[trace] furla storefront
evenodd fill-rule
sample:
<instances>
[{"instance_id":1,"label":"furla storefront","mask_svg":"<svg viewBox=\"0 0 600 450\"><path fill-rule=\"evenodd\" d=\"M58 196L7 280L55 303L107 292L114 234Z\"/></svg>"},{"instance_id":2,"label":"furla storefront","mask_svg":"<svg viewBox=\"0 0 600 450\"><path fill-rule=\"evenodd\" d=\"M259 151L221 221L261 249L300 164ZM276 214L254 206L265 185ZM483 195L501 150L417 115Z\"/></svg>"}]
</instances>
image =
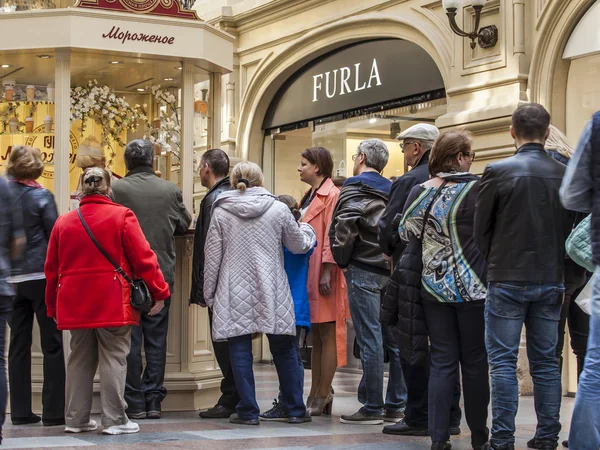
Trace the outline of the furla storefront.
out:
<instances>
[{"instance_id":1,"label":"furla storefront","mask_svg":"<svg viewBox=\"0 0 600 450\"><path fill-rule=\"evenodd\" d=\"M262 124L264 135L262 160L267 182L276 194L289 194L299 199L307 188L299 179L296 171L302 150L315 146L325 147L332 153L335 168L334 176L343 177L351 176L352 158L360 141L371 138L378 138L386 142L390 151L390 161L384 172L387 177L402 175L405 170L404 159L395 137L402 130L417 122L434 122L436 118L445 113L445 91L442 77L433 59L416 44L401 39L380 39L359 42L341 47L315 59L298 70L284 82L270 103Z\"/></svg>"},{"instance_id":2,"label":"furla storefront","mask_svg":"<svg viewBox=\"0 0 600 450\"><path fill-rule=\"evenodd\" d=\"M331 152L334 162L334 177L352 177L352 158L360 141L377 137L385 142L390 152L390 160L383 174L387 177L400 176L406 171L403 155L396 137L400 132L418 122L434 123L436 118L446 113L446 95L442 77L433 59L416 44L401 39L378 39L354 43L341 47L315 59L299 69L281 85L267 109L262 125L264 135L262 161L267 186L277 195L288 194L299 200L308 188L299 178L297 170L302 150L315 146L325 147ZM352 355L354 336L353 324L349 320L347 339L348 355ZM360 369L359 359L349 358L347 369ZM268 349L263 346L263 355L268 354Z\"/></svg>"}]
</instances>

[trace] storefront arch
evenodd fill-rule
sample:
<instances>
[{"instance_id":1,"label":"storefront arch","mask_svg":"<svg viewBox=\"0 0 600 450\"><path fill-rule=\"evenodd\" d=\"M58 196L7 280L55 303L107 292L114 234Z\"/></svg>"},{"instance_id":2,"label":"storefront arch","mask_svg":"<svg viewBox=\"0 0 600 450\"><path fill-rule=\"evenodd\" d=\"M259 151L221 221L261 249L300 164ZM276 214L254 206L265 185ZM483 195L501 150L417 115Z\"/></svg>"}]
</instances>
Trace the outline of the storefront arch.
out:
<instances>
[{"instance_id":1,"label":"storefront arch","mask_svg":"<svg viewBox=\"0 0 600 450\"><path fill-rule=\"evenodd\" d=\"M271 53L260 64L243 98L240 115L242 119L237 132L238 157L262 163L261 159L263 140L262 123L271 102L285 81L304 65L314 59L344 45L360 41L381 38L394 38L407 40L420 46L433 58L447 87L452 58L452 47L445 37L444 31L431 21L425 20L424 16L406 17L393 17L379 13L375 13L347 19L311 32L299 39L277 54Z\"/></svg>"},{"instance_id":2,"label":"storefront arch","mask_svg":"<svg viewBox=\"0 0 600 450\"><path fill-rule=\"evenodd\" d=\"M553 116L553 123L561 129L565 129L567 79L570 66L570 62L563 59L563 53L570 36L581 19L591 6L595 4L597 0L572 0L567 2L555 1L551 3L538 25L540 39L534 51L530 71L529 99L545 106Z\"/></svg>"}]
</instances>

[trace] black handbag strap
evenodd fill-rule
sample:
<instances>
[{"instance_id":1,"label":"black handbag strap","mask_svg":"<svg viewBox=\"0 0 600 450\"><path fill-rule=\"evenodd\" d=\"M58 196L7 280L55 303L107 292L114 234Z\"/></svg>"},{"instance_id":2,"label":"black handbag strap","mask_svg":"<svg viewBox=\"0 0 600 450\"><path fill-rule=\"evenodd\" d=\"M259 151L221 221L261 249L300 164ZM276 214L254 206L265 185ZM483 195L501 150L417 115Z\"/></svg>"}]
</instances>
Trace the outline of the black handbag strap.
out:
<instances>
[{"instance_id":1,"label":"black handbag strap","mask_svg":"<svg viewBox=\"0 0 600 450\"><path fill-rule=\"evenodd\" d=\"M126 280L128 284L133 285L133 281L125 272L108 254L100 245L91 231L88 226L82 215L80 208L78 208L77 211L79 218L87 233L95 245L105 258L112 264L115 269L115 271L119 274Z\"/></svg>"},{"instance_id":2,"label":"black handbag strap","mask_svg":"<svg viewBox=\"0 0 600 450\"><path fill-rule=\"evenodd\" d=\"M442 193L443 190L448 183L448 181L444 180L442 184L438 189L438 190L434 195L430 203L427 208L423 218L423 223L421 232L421 236L419 240L422 243L424 236L427 221L430 215L431 210L433 206L433 205L437 199Z\"/></svg>"}]
</instances>

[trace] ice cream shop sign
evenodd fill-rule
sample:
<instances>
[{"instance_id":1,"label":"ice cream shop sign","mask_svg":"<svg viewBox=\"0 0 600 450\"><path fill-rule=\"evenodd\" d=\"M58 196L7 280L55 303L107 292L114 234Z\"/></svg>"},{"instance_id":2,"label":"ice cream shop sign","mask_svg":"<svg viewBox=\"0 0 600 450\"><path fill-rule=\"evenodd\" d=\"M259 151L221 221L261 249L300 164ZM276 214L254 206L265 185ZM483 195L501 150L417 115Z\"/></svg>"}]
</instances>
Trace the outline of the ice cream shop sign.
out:
<instances>
[{"instance_id":1,"label":"ice cream shop sign","mask_svg":"<svg viewBox=\"0 0 600 450\"><path fill-rule=\"evenodd\" d=\"M126 30L121 30L120 27L113 26L111 30L107 33L102 34L102 37L106 39L115 39L121 41L122 44L124 44L128 41L139 41L153 43L165 44L172 45L176 39L174 37L164 36L154 34L136 33L132 33Z\"/></svg>"},{"instance_id":2,"label":"ice cream shop sign","mask_svg":"<svg viewBox=\"0 0 600 450\"><path fill-rule=\"evenodd\" d=\"M181 4L179 0L79 0L75 7L84 8L110 10L114 10L124 12L128 12L136 14L145 14L174 17L195 20L200 20L195 11L182 8Z\"/></svg>"}]
</instances>

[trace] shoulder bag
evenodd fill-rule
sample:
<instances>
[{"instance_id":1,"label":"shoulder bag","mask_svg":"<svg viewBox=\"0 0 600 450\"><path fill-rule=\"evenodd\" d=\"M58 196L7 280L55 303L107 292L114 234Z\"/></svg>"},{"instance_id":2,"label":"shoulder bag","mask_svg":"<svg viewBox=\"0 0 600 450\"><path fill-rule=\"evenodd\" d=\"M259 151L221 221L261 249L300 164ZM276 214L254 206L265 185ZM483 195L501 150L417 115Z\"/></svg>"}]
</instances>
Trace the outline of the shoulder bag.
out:
<instances>
[{"instance_id":1,"label":"shoulder bag","mask_svg":"<svg viewBox=\"0 0 600 450\"><path fill-rule=\"evenodd\" d=\"M132 280L125 272L106 252L100 245L89 228L82 215L80 208L78 208L77 211L79 218L87 233L100 252L114 267L116 272L123 277L130 286L130 303L132 307L144 313L148 313L151 310L155 303L146 284L142 278Z\"/></svg>"},{"instance_id":2,"label":"shoulder bag","mask_svg":"<svg viewBox=\"0 0 600 450\"><path fill-rule=\"evenodd\" d=\"M580 266L593 273L595 270L595 266L592 259L591 228L591 214L590 214L580 222L570 234L566 242L566 252L571 259Z\"/></svg>"}]
</instances>

